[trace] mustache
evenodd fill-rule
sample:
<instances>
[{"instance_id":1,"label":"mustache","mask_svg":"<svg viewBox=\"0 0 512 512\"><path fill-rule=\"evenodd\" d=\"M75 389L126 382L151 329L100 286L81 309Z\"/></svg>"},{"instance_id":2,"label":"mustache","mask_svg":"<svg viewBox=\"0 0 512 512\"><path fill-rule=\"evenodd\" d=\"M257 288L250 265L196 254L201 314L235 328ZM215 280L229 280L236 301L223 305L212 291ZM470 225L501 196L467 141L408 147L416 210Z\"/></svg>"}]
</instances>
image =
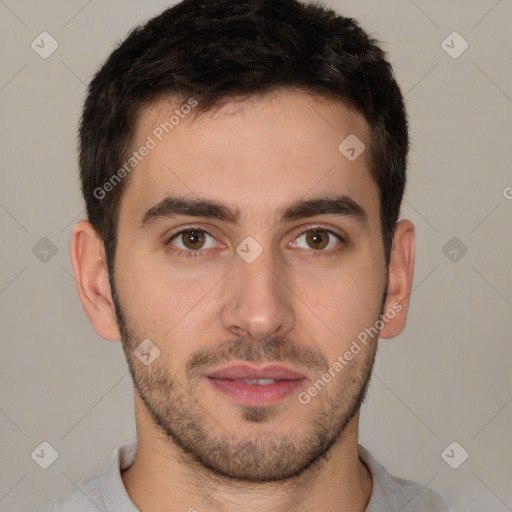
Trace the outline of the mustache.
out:
<instances>
[{"instance_id":1,"label":"mustache","mask_svg":"<svg viewBox=\"0 0 512 512\"><path fill-rule=\"evenodd\" d=\"M202 373L223 363L235 360L257 363L277 361L294 365L304 366L314 371L322 372L328 368L328 362L320 352L302 346L288 338L280 336L271 336L261 341L257 341L244 337L229 340L213 348L200 348L191 355L186 365L186 371L191 376Z\"/></svg>"}]
</instances>

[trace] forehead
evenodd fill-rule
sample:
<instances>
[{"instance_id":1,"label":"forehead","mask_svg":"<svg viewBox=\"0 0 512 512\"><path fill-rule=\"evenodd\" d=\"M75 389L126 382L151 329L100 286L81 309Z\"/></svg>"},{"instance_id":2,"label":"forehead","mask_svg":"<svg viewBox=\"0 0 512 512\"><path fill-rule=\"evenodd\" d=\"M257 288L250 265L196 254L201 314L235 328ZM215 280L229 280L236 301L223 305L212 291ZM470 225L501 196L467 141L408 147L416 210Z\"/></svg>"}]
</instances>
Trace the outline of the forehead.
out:
<instances>
[{"instance_id":1,"label":"forehead","mask_svg":"<svg viewBox=\"0 0 512 512\"><path fill-rule=\"evenodd\" d=\"M343 141L359 144L356 151L370 144L370 128L362 115L338 102L297 91L282 91L270 96L229 103L213 111L194 116L194 101L160 101L144 109L138 117L132 150L139 153L121 203L121 216L140 217L142 212L169 195L210 198L239 209L242 221L245 215L270 216L283 204L312 195L316 196L332 192L347 195L363 204L370 215L373 209L378 216L378 189L369 172L368 152L364 150L359 157L352 161L339 149L346 149Z\"/></svg>"}]
</instances>

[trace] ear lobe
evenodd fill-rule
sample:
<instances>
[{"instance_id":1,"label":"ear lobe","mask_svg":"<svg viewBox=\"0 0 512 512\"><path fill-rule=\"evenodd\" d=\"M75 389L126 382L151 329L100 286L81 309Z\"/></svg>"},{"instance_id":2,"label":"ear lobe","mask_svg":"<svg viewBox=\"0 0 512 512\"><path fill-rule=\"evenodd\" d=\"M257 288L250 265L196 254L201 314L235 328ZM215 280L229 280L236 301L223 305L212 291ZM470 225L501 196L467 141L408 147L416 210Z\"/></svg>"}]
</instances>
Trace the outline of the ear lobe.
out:
<instances>
[{"instance_id":1,"label":"ear lobe","mask_svg":"<svg viewBox=\"0 0 512 512\"><path fill-rule=\"evenodd\" d=\"M397 223L393 240L388 271L388 292L385 304L384 313L384 325L379 334L379 338L393 338L402 332L405 327L411 292L414 273L415 249L414 226L409 220L402 220Z\"/></svg>"},{"instance_id":2,"label":"ear lobe","mask_svg":"<svg viewBox=\"0 0 512 512\"><path fill-rule=\"evenodd\" d=\"M70 256L73 268L78 293L83 309L98 335L106 340L115 341L121 340L117 325L114 306L112 299L103 242L93 227L88 221L83 220L76 223L73 229L70 245Z\"/></svg>"}]
</instances>

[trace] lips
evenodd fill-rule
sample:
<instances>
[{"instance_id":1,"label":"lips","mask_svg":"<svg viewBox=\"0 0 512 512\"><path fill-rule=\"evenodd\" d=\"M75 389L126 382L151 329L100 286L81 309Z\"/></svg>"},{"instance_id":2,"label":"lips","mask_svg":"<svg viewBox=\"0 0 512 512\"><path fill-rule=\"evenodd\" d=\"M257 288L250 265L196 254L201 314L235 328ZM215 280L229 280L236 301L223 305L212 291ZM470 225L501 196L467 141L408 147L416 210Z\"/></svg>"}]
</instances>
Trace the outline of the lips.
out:
<instances>
[{"instance_id":1,"label":"lips","mask_svg":"<svg viewBox=\"0 0 512 512\"><path fill-rule=\"evenodd\" d=\"M307 377L303 374L289 368L279 365L270 365L263 367L256 367L244 364L235 364L215 371L207 375L211 378L218 379L240 380L257 379L290 380L299 380Z\"/></svg>"},{"instance_id":2,"label":"lips","mask_svg":"<svg viewBox=\"0 0 512 512\"><path fill-rule=\"evenodd\" d=\"M236 364L215 371L207 376L207 381L218 391L235 403L243 405L258 406L273 405L291 394L304 384L307 379L305 375L283 365L270 365L262 367L257 367L247 364Z\"/></svg>"}]
</instances>

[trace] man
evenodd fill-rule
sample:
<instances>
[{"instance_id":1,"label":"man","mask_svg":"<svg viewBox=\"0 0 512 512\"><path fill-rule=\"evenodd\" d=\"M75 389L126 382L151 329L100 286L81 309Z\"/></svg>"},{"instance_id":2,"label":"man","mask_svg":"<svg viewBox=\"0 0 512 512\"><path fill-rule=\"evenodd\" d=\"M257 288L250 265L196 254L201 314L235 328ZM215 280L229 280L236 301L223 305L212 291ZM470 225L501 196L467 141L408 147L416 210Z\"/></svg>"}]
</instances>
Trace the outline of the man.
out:
<instances>
[{"instance_id":1,"label":"man","mask_svg":"<svg viewBox=\"0 0 512 512\"><path fill-rule=\"evenodd\" d=\"M328 512L444 511L449 509L439 494L412 482L391 476L358 442L359 412L370 378L379 338L392 338L404 330L414 268L414 227L408 220L397 221L404 188L408 144L407 123L402 97L384 53L355 22L323 7L291 0L183 1L133 31L114 52L91 82L80 127L80 172L89 220L76 223L71 240L71 257L81 302L99 337L121 341L134 384L137 439L116 449L106 469L82 482L79 489L53 503L52 511L304 511Z\"/></svg>"}]
</instances>

